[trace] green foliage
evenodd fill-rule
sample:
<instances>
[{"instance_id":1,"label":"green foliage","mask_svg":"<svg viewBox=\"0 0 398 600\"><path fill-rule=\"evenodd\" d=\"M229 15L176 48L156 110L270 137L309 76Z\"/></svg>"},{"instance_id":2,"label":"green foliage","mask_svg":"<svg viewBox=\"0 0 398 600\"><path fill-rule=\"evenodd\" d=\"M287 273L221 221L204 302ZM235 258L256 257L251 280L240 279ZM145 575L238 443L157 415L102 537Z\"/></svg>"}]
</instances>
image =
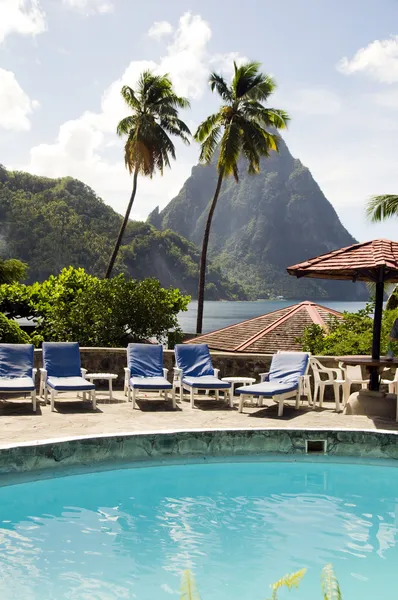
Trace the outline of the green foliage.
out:
<instances>
[{"instance_id":1,"label":"green foliage","mask_svg":"<svg viewBox=\"0 0 398 600\"><path fill-rule=\"evenodd\" d=\"M0 247L0 255L12 255L29 265L27 282L41 281L69 266L82 267L91 275L102 276L122 221L121 217L101 200L88 186L71 178L51 179L20 172L12 172L0 167L0 237L3 241ZM199 253L197 247L172 231L159 231L147 223L129 221L114 272L132 276L136 279L156 277L163 287L178 287L184 293L196 296L197 288ZM215 285L214 299L247 299L246 293L241 286L233 283L220 273L220 269L210 263L208 281Z\"/></svg>"},{"instance_id":2,"label":"green foliage","mask_svg":"<svg viewBox=\"0 0 398 600\"><path fill-rule=\"evenodd\" d=\"M140 341L154 337L161 340L171 328L178 330L177 314L186 309L190 297L181 295L178 289L164 289L156 279L147 279L139 282L121 275L108 280L103 280L89 275L83 270L70 267L57 276L52 276L41 284L37 283L30 286L15 284L0 286L0 310L12 316L21 316L37 319L38 325L34 341L38 345L42 340L51 341L77 341L84 346L124 346L130 341Z\"/></svg>"},{"instance_id":3,"label":"green foliage","mask_svg":"<svg viewBox=\"0 0 398 600\"><path fill-rule=\"evenodd\" d=\"M278 137L273 131L285 128L289 119L288 115L283 110L268 108L263 105L277 88L274 80L269 76L260 72L260 63L254 62L249 62L239 66L234 62L234 75L230 86L221 75L212 72L209 82L212 91L216 91L222 100L222 104L218 112L209 116L199 126L194 137L201 144L200 163L210 163L214 155L218 150L217 170L225 176L233 175L237 182L239 178L238 162L242 152L248 162L248 173L253 174L260 172L260 157L269 155L270 151L278 149Z\"/></svg>"},{"instance_id":4,"label":"green foliage","mask_svg":"<svg viewBox=\"0 0 398 600\"><path fill-rule=\"evenodd\" d=\"M29 335L24 332L17 323L9 319L2 313L0 313L0 343L31 343Z\"/></svg>"},{"instance_id":5,"label":"green foliage","mask_svg":"<svg viewBox=\"0 0 398 600\"><path fill-rule=\"evenodd\" d=\"M9 283L16 281L19 281L25 277L27 269L27 265L21 261L16 259L12 259L4 260L0 259L0 284Z\"/></svg>"},{"instance_id":6,"label":"green foliage","mask_svg":"<svg viewBox=\"0 0 398 600\"><path fill-rule=\"evenodd\" d=\"M341 320L335 319L328 322L328 332L316 325L312 325L306 328L303 335L300 339L303 349L319 355L371 355L373 334L373 316L374 304L368 303L365 308L355 313L345 312ZM387 353L390 344L389 335L395 319L398 318L398 309L393 310L384 310L383 315L381 337L381 354ZM398 348L395 342L394 353L398 355Z\"/></svg>"},{"instance_id":7,"label":"green foliage","mask_svg":"<svg viewBox=\"0 0 398 600\"><path fill-rule=\"evenodd\" d=\"M309 352L314 355L319 355L323 352L325 333L324 328L319 325L315 324L311 324L305 328L302 336L296 340L301 346L304 351Z\"/></svg>"},{"instance_id":8,"label":"green foliage","mask_svg":"<svg viewBox=\"0 0 398 600\"><path fill-rule=\"evenodd\" d=\"M323 568L321 576L321 580L323 596L323 600L342 600L342 594L336 577L333 568L330 563Z\"/></svg>"},{"instance_id":9,"label":"green foliage","mask_svg":"<svg viewBox=\"0 0 398 600\"><path fill-rule=\"evenodd\" d=\"M286 575L279 580L275 583L271 585L272 593L271 600L278 600L278 590L283 587L285 587L290 590L299 586L306 572L306 569L302 569L294 573Z\"/></svg>"},{"instance_id":10,"label":"green foliage","mask_svg":"<svg viewBox=\"0 0 398 600\"><path fill-rule=\"evenodd\" d=\"M379 196L373 196L370 200L367 205L366 212L369 219L373 222L379 222L389 218L398 216L398 195L381 195Z\"/></svg>"},{"instance_id":11,"label":"green foliage","mask_svg":"<svg viewBox=\"0 0 398 600\"><path fill-rule=\"evenodd\" d=\"M332 565L328 564L323 568L321 576L321 584L323 600L343 600L342 594L336 577ZM286 575L270 586L273 594L269 600L278 600L278 593L280 589L284 587L290 590L299 587L307 569L302 569L294 573ZM188 569L182 573L182 580L180 600L200 600L200 598L193 575Z\"/></svg>"},{"instance_id":12,"label":"green foliage","mask_svg":"<svg viewBox=\"0 0 398 600\"><path fill-rule=\"evenodd\" d=\"M187 99L179 96L174 92L172 83L168 75L157 75L147 70L140 75L136 91L126 85L121 89L121 94L131 114L120 121L117 127L117 133L121 136L127 136L125 147L125 163L130 173L135 171L144 176L152 177L157 169L162 174L165 167L170 167L170 158L175 159L175 149L169 135L177 136L185 143L189 143L190 132L188 127L178 116L178 110L190 107Z\"/></svg>"}]
</instances>

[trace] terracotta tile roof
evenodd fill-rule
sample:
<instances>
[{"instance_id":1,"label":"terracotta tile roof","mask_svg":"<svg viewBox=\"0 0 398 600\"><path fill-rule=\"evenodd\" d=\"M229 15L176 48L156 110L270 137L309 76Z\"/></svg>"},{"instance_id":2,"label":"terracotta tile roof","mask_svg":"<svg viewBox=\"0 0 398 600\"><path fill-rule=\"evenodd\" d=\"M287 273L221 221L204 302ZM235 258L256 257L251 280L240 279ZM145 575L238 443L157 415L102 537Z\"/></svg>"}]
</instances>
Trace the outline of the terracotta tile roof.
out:
<instances>
[{"instance_id":1,"label":"terracotta tile roof","mask_svg":"<svg viewBox=\"0 0 398 600\"><path fill-rule=\"evenodd\" d=\"M326 328L328 321L331 317L342 318L341 313L309 301L305 301L276 311L235 324L219 330L207 333L187 341L184 343L207 343L210 349L223 351L257 353L273 353L279 350L300 350L300 344L295 340L302 335L305 327L314 323Z\"/></svg>"},{"instance_id":2,"label":"terracotta tile roof","mask_svg":"<svg viewBox=\"0 0 398 600\"><path fill-rule=\"evenodd\" d=\"M328 279L344 279L366 281L379 281L382 276L382 281L398 282L398 243L383 239L379 239L359 244L356 244L327 253L287 268L288 273L300 277L308 277Z\"/></svg>"}]
</instances>

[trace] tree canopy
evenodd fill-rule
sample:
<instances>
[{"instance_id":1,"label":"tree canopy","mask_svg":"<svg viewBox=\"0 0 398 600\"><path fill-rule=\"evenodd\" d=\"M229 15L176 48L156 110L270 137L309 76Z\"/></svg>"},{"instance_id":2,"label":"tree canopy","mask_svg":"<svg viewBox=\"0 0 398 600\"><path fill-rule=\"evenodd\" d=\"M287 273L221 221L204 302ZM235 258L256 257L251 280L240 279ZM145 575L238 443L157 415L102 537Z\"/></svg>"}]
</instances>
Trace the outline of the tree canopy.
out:
<instances>
[{"instance_id":1,"label":"tree canopy","mask_svg":"<svg viewBox=\"0 0 398 600\"><path fill-rule=\"evenodd\" d=\"M32 340L38 347L42 341L78 341L82 346L124 347L130 341L144 341L151 338L161 340L166 337L169 330L179 330L177 316L180 311L186 310L190 297L181 295L178 289L164 289L155 278L139 281L120 275L108 280L101 279L87 274L84 270L70 267L57 276L50 276L45 282L28 285L17 283L0 285L0 311L10 318L22 317L35 320L37 324Z\"/></svg>"}]
</instances>

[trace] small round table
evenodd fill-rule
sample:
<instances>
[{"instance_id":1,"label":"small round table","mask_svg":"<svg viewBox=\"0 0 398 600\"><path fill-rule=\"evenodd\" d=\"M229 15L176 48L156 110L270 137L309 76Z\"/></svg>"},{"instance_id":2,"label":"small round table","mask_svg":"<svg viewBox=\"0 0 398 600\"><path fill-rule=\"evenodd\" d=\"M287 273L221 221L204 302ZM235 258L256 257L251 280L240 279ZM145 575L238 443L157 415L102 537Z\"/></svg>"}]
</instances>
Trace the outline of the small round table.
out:
<instances>
[{"instance_id":1,"label":"small round table","mask_svg":"<svg viewBox=\"0 0 398 600\"><path fill-rule=\"evenodd\" d=\"M232 402L235 398L235 387L237 384L242 385L248 384L249 385L255 383L255 378L247 377L225 377L221 380L226 382L231 383L232 393Z\"/></svg>"},{"instance_id":2,"label":"small round table","mask_svg":"<svg viewBox=\"0 0 398 600\"><path fill-rule=\"evenodd\" d=\"M109 401L113 400L113 396L112 381L118 378L116 377L119 377L115 374L107 373L89 373L85 376L87 380L89 380L92 384L94 380L106 380L108 381L109 389Z\"/></svg>"}]
</instances>

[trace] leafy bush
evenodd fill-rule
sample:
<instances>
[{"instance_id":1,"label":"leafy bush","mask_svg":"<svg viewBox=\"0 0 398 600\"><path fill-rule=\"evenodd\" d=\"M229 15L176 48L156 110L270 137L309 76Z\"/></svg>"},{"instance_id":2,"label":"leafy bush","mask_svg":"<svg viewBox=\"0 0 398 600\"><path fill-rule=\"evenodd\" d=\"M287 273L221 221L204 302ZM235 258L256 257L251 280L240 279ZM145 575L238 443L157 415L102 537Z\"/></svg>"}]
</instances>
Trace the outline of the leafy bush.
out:
<instances>
[{"instance_id":1,"label":"leafy bush","mask_svg":"<svg viewBox=\"0 0 398 600\"><path fill-rule=\"evenodd\" d=\"M355 313L345 312L341 320L333 319L328 323L328 332L318 325L312 325L306 328L303 335L299 340L302 345L303 349L317 355L370 355L372 350L374 304L368 304L365 308ZM389 335L394 322L398 315L398 309L393 310L384 310L383 315L381 337L381 353L385 354L388 350L390 342ZM393 344L394 353L398 356L398 344Z\"/></svg>"},{"instance_id":2,"label":"leafy bush","mask_svg":"<svg viewBox=\"0 0 398 600\"><path fill-rule=\"evenodd\" d=\"M27 265L21 261L16 259L12 259L4 260L0 259L0 283L10 283L15 281L19 281L25 277L27 270Z\"/></svg>"},{"instance_id":3,"label":"leafy bush","mask_svg":"<svg viewBox=\"0 0 398 600\"><path fill-rule=\"evenodd\" d=\"M0 286L0 310L13 317L35 318L38 324L34 338L35 345L39 345L41 341L77 341L84 346L124 346L130 341L141 341L153 337L159 340L171 329L178 330L177 314L182 310L186 310L189 300L189 296L182 296L178 289L164 289L156 279L137 281L122 275L106 280L88 275L83 269L64 268L59 276L50 276L46 281L29 286L14 284Z\"/></svg>"},{"instance_id":4,"label":"leafy bush","mask_svg":"<svg viewBox=\"0 0 398 600\"><path fill-rule=\"evenodd\" d=\"M0 343L30 343L31 341L29 335L23 331L17 323L7 318L4 314L0 313Z\"/></svg>"}]
</instances>

